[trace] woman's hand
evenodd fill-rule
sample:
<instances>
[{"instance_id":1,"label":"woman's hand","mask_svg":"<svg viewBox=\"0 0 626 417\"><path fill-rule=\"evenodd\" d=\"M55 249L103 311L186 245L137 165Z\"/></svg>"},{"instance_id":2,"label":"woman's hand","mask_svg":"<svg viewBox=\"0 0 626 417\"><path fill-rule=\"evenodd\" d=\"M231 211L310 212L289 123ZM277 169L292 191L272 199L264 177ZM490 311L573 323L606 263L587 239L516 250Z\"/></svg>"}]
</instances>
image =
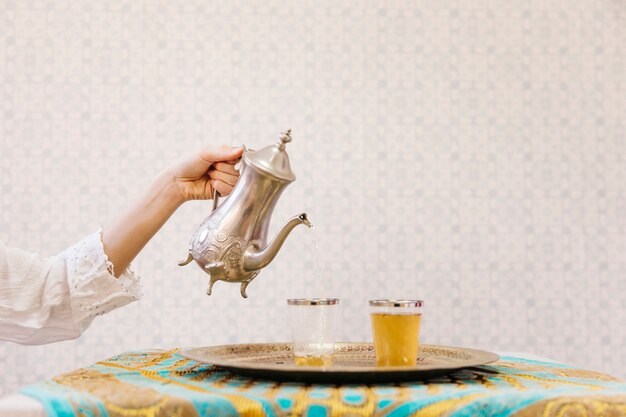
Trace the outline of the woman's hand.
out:
<instances>
[{"instance_id":1,"label":"woman's hand","mask_svg":"<svg viewBox=\"0 0 626 417\"><path fill-rule=\"evenodd\" d=\"M201 199L211 199L214 188L223 196L228 195L239 178L239 173L234 166L244 152L242 147L231 147L226 145L216 146L209 145L196 154L182 159L169 168L168 172L175 184L180 196L181 201Z\"/></svg>"},{"instance_id":2,"label":"woman's hand","mask_svg":"<svg viewBox=\"0 0 626 417\"><path fill-rule=\"evenodd\" d=\"M239 173L234 169L234 165L242 155L244 149L225 146L208 146L194 155L182 159L158 175L153 183L134 205L105 228L101 234L105 252L115 268L115 275L118 276L123 272L138 253L183 202L194 199L211 199L214 188L222 195L228 195L239 178Z\"/></svg>"}]
</instances>

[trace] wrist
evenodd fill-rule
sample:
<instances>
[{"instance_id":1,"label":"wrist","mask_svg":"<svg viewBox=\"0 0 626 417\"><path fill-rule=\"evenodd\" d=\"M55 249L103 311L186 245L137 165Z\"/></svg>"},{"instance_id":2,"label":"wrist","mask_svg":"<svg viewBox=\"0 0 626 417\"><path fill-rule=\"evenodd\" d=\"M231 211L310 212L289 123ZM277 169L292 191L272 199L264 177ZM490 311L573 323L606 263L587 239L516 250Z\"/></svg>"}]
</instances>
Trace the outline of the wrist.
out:
<instances>
[{"instance_id":1,"label":"wrist","mask_svg":"<svg viewBox=\"0 0 626 417\"><path fill-rule=\"evenodd\" d=\"M174 176L166 170L157 176L151 188L153 191L155 196L159 201L159 203L173 212L186 201L177 184Z\"/></svg>"}]
</instances>

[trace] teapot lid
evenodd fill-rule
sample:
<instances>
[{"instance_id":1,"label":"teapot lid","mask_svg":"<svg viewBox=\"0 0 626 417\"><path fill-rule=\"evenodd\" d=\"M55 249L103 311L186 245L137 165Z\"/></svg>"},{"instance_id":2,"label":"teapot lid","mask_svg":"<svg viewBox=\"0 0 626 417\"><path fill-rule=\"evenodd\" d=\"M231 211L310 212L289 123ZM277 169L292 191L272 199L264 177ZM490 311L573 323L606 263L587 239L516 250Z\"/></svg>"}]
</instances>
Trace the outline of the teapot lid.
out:
<instances>
[{"instance_id":1,"label":"teapot lid","mask_svg":"<svg viewBox=\"0 0 626 417\"><path fill-rule=\"evenodd\" d=\"M295 175L291 169L288 155L285 149L286 143L292 142L291 129L283 133L279 140L276 144L263 148L257 151L247 151L243 156L246 162L282 181L291 182L295 180Z\"/></svg>"}]
</instances>

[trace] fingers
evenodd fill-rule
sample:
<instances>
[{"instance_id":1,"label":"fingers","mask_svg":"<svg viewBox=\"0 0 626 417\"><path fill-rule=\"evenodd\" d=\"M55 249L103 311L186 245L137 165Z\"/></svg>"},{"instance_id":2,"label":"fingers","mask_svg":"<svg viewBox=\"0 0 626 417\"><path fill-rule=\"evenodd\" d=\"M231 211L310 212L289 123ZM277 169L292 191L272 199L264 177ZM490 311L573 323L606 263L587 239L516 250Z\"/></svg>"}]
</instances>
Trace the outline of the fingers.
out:
<instances>
[{"instance_id":1,"label":"fingers","mask_svg":"<svg viewBox=\"0 0 626 417\"><path fill-rule=\"evenodd\" d=\"M224 172L216 170L212 170L210 171L209 172L209 177L214 180L219 180L225 183L230 186L234 186L239 178L239 176L238 175L234 175L228 174Z\"/></svg>"},{"instance_id":2,"label":"fingers","mask_svg":"<svg viewBox=\"0 0 626 417\"><path fill-rule=\"evenodd\" d=\"M235 185L239 178L239 173L231 163L227 162L216 162L213 166L209 172L209 177L214 180L219 180L224 183L232 187Z\"/></svg>"},{"instance_id":3,"label":"fingers","mask_svg":"<svg viewBox=\"0 0 626 417\"><path fill-rule=\"evenodd\" d=\"M234 164L229 161L225 161L227 162L218 162L214 164L213 165L214 169L230 175L239 175L239 171L235 169Z\"/></svg>"},{"instance_id":4,"label":"fingers","mask_svg":"<svg viewBox=\"0 0 626 417\"><path fill-rule=\"evenodd\" d=\"M225 196L229 195L232 190L232 186L218 179L219 180L211 180L211 184L212 188L217 190L220 194L221 196Z\"/></svg>"},{"instance_id":5,"label":"fingers","mask_svg":"<svg viewBox=\"0 0 626 417\"><path fill-rule=\"evenodd\" d=\"M243 147L233 147L225 145L219 146L209 146L203 149L199 154L200 158L207 162L228 161L235 161L239 159L243 153Z\"/></svg>"}]
</instances>

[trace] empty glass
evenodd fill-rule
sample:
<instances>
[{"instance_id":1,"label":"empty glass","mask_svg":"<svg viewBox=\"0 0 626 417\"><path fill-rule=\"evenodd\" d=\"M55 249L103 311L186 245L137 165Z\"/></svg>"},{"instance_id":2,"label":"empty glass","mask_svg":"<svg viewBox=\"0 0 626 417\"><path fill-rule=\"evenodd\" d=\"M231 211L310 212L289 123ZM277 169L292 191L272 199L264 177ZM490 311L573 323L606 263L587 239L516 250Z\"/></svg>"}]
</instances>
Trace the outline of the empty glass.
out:
<instances>
[{"instance_id":1,"label":"empty glass","mask_svg":"<svg viewBox=\"0 0 626 417\"><path fill-rule=\"evenodd\" d=\"M333 298L311 298L309 299L288 299L287 303L289 307L292 330L294 359L297 365L310 366L331 366L335 345L339 316L338 318L339 299Z\"/></svg>"}]
</instances>

